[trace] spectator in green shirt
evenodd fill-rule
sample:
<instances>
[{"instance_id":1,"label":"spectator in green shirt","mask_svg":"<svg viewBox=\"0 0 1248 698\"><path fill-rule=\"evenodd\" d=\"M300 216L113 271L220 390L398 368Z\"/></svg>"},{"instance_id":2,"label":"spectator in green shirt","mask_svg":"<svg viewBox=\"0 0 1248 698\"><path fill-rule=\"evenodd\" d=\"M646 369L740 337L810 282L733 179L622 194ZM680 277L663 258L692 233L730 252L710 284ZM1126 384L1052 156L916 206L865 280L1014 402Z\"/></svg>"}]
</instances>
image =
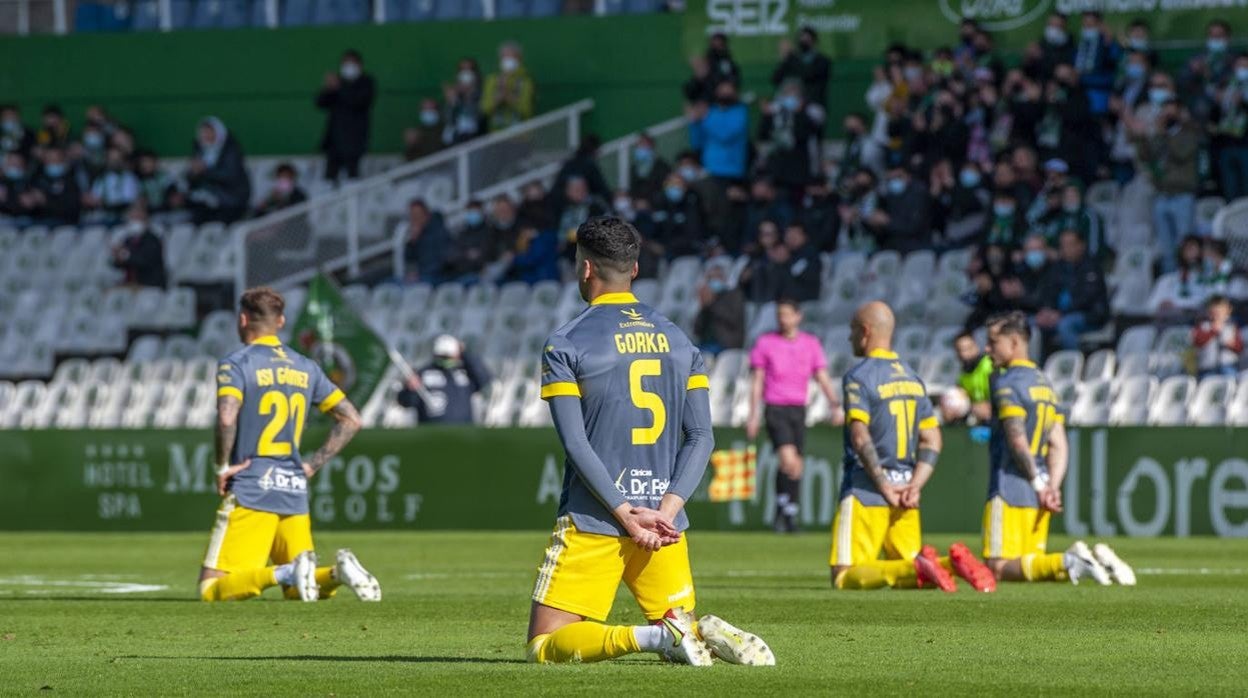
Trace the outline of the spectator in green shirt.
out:
<instances>
[{"instance_id":1,"label":"spectator in green shirt","mask_svg":"<svg viewBox=\"0 0 1248 698\"><path fill-rule=\"evenodd\" d=\"M982 350L970 332L964 332L955 338L954 347L962 366L962 372L958 379L958 386L950 389L942 399L941 408L944 424L951 424L965 421L971 424L985 424L991 417L990 390L989 383L993 368L992 361Z\"/></svg>"}]
</instances>

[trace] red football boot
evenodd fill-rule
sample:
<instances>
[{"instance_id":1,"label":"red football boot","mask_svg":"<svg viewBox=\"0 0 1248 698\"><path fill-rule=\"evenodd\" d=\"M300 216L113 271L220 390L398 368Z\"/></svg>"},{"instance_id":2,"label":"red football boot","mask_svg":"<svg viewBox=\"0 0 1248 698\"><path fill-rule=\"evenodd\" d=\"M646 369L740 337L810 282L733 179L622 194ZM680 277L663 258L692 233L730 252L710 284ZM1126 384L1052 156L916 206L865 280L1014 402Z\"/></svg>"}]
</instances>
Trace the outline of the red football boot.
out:
<instances>
[{"instance_id":1,"label":"red football boot","mask_svg":"<svg viewBox=\"0 0 1248 698\"><path fill-rule=\"evenodd\" d=\"M932 546L923 546L920 555L915 558L914 563L917 575L919 589L929 586L935 586L945 592L952 593L956 591L956 585L949 572L940 565L937 553Z\"/></svg>"},{"instance_id":2,"label":"red football boot","mask_svg":"<svg viewBox=\"0 0 1248 698\"><path fill-rule=\"evenodd\" d=\"M985 592L992 592L996 590L996 578L990 569L971 552L967 546L959 542L952 545L949 551L952 564L955 573L970 584L976 591Z\"/></svg>"}]
</instances>

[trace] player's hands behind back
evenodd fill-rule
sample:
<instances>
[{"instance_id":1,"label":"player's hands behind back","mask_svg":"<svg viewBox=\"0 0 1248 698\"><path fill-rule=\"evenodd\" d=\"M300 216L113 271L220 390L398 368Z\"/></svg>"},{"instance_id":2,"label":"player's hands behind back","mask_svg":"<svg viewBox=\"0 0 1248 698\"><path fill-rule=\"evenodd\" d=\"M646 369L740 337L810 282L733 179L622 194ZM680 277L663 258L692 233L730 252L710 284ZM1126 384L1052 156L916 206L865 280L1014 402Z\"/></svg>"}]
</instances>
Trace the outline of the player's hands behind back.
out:
<instances>
[{"instance_id":1,"label":"player's hands behind back","mask_svg":"<svg viewBox=\"0 0 1248 698\"><path fill-rule=\"evenodd\" d=\"M251 463L251 459L245 459L242 463L231 465L218 473L217 478L217 492L219 496L224 496L226 492L226 486L230 478L249 467Z\"/></svg>"},{"instance_id":2,"label":"player's hands behind back","mask_svg":"<svg viewBox=\"0 0 1248 698\"><path fill-rule=\"evenodd\" d=\"M1061 492L1051 487L1048 487L1039 493L1039 502L1042 509L1055 513L1059 513L1062 511Z\"/></svg>"}]
</instances>

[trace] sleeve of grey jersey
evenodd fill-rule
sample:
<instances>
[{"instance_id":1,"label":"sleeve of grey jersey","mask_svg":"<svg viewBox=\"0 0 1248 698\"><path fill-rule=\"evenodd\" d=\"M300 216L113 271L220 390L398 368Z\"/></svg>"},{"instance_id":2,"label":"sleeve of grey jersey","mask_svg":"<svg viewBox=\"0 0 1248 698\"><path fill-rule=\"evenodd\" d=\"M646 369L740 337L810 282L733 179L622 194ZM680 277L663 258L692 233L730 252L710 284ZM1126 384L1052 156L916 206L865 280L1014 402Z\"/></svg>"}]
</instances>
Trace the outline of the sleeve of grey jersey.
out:
<instances>
[{"instance_id":1,"label":"sleeve of grey jersey","mask_svg":"<svg viewBox=\"0 0 1248 698\"><path fill-rule=\"evenodd\" d=\"M557 396L548 400L554 426L570 462L591 491L610 511L628 502L617 489L603 462L590 444L585 430L580 398L575 396Z\"/></svg>"},{"instance_id":2,"label":"sleeve of grey jersey","mask_svg":"<svg viewBox=\"0 0 1248 698\"><path fill-rule=\"evenodd\" d=\"M682 427L685 439L677 455L672 478L668 491L688 501L700 483L704 474L715 444L712 425L709 391L705 389L687 390L682 419Z\"/></svg>"}]
</instances>

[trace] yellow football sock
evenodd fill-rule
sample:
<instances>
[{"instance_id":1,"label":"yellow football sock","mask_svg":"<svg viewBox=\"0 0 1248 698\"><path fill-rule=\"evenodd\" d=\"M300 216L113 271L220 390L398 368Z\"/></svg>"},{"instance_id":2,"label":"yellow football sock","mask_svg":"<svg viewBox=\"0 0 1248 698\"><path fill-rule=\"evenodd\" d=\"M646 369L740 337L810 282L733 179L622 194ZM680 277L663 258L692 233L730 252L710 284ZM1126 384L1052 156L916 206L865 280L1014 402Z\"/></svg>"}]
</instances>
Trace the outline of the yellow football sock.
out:
<instances>
[{"instance_id":1,"label":"yellow football sock","mask_svg":"<svg viewBox=\"0 0 1248 698\"><path fill-rule=\"evenodd\" d=\"M1063 553L1052 553L1043 555L1037 554L1027 555L1019 559L1023 575L1027 581L1064 581L1068 579L1063 560Z\"/></svg>"},{"instance_id":2,"label":"yellow football sock","mask_svg":"<svg viewBox=\"0 0 1248 698\"><path fill-rule=\"evenodd\" d=\"M877 589L886 586L896 588L912 588L917 586L917 573L912 560L876 560L856 565L839 574L836 583L837 589Z\"/></svg>"},{"instance_id":3,"label":"yellow football sock","mask_svg":"<svg viewBox=\"0 0 1248 698\"><path fill-rule=\"evenodd\" d=\"M242 600L260 595L264 589L276 585L273 567L231 572L227 576L205 580L200 583L200 595L202 600L210 601Z\"/></svg>"},{"instance_id":4,"label":"yellow football sock","mask_svg":"<svg viewBox=\"0 0 1248 698\"><path fill-rule=\"evenodd\" d=\"M607 626L596 622L582 621L564 626L551 633L537 636L528 644L528 661L540 663L596 662L642 651L631 626Z\"/></svg>"},{"instance_id":5,"label":"yellow football sock","mask_svg":"<svg viewBox=\"0 0 1248 698\"><path fill-rule=\"evenodd\" d=\"M954 569L952 564L951 557L945 556L938 559L939 564L948 572L951 574L954 574Z\"/></svg>"},{"instance_id":6,"label":"yellow football sock","mask_svg":"<svg viewBox=\"0 0 1248 698\"><path fill-rule=\"evenodd\" d=\"M320 567L316 569L315 578L319 588L319 599L323 600L334 597L341 583L334 578L333 573L334 567ZM283 593L286 599L291 600L301 600L298 591L294 586L286 586Z\"/></svg>"}]
</instances>

